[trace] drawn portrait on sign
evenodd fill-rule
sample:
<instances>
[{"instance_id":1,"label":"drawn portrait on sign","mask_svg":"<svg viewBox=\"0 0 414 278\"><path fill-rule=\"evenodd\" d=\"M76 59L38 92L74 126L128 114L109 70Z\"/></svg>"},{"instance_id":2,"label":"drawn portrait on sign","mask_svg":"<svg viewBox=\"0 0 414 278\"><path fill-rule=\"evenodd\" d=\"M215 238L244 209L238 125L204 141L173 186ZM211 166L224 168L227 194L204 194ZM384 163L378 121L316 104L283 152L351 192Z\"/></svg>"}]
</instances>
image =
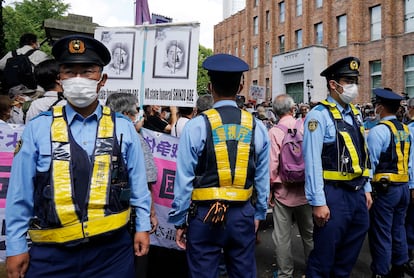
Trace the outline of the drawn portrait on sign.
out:
<instances>
[{"instance_id":1,"label":"drawn portrait on sign","mask_svg":"<svg viewBox=\"0 0 414 278\"><path fill-rule=\"evenodd\" d=\"M105 67L104 72L107 73L108 77L114 79L132 79L133 73L133 65L132 61L134 53L135 32L103 32L101 36L101 40L109 50L111 54L111 60L109 64Z\"/></svg>"},{"instance_id":2,"label":"drawn portrait on sign","mask_svg":"<svg viewBox=\"0 0 414 278\"><path fill-rule=\"evenodd\" d=\"M179 78L188 79L190 46L191 35L191 31L186 30L184 31L171 29L167 33L165 30L156 33L156 45L154 50L153 78Z\"/></svg>"}]
</instances>

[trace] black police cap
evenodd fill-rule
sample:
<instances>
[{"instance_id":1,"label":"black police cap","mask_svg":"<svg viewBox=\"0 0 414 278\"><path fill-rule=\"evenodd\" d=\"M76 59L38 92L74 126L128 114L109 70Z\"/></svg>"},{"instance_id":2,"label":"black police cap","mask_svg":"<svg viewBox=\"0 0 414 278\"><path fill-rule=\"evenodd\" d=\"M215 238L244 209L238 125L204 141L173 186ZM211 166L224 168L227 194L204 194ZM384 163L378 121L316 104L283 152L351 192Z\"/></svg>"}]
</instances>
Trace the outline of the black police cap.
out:
<instances>
[{"instance_id":1,"label":"black police cap","mask_svg":"<svg viewBox=\"0 0 414 278\"><path fill-rule=\"evenodd\" d=\"M227 54L218 54L210 56L209 57L205 59L202 65L205 70L216 72L241 73L249 70L249 68L248 64L239 58L235 56Z\"/></svg>"},{"instance_id":2,"label":"black police cap","mask_svg":"<svg viewBox=\"0 0 414 278\"><path fill-rule=\"evenodd\" d=\"M387 89L377 88L373 90L375 97L374 103L396 102L399 102L405 98L397 93Z\"/></svg>"},{"instance_id":3,"label":"black police cap","mask_svg":"<svg viewBox=\"0 0 414 278\"><path fill-rule=\"evenodd\" d=\"M338 61L331 65L319 74L322 76L326 77L328 80L332 78L345 77L358 77L359 75L359 71L360 61L358 58L350 56L342 59Z\"/></svg>"},{"instance_id":4,"label":"black police cap","mask_svg":"<svg viewBox=\"0 0 414 278\"><path fill-rule=\"evenodd\" d=\"M52 53L56 60L61 64L95 64L100 66L104 66L108 64L111 60L111 56L109 50L102 43L95 39L91 37L78 34L63 37L53 45Z\"/></svg>"}]
</instances>

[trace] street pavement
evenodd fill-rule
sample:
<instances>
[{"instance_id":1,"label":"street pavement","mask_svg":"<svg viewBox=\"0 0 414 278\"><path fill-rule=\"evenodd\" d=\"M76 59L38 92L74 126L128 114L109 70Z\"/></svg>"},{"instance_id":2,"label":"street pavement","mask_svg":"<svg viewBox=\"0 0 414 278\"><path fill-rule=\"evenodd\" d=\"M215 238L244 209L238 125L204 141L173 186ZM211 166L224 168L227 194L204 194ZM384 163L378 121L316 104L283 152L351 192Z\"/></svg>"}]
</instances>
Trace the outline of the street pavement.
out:
<instances>
[{"instance_id":1,"label":"street pavement","mask_svg":"<svg viewBox=\"0 0 414 278\"><path fill-rule=\"evenodd\" d=\"M275 247L272 238L273 226L272 215L269 213L266 221L261 224L259 231L259 242L256 246L256 254L258 278L274 278L273 274L277 269L275 254ZM371 278L370 263L371 259L368 247L368 240L366 239L356 264L354 267L350 278ZM301 278L305 271L304 253L300 236L295 224L295 228L293 232L293 249L295 269L294 278ZM405 278L409 278L409 276L405 274Z\"/></svg>"}]
</instances>

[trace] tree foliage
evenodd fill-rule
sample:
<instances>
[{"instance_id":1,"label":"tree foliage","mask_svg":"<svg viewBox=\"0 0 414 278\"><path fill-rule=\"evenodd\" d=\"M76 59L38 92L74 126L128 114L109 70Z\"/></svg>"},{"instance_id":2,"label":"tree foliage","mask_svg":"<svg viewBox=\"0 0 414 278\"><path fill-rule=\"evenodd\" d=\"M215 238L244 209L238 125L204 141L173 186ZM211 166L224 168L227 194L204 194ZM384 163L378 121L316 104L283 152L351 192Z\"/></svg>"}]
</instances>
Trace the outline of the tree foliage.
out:
<instances>
[{"instance_id":1,"label":"tree foliage","mask_svg":"<svg viewBox=\"0 0 414 278\"><path fill-rule=\"evenodd\" d=\"M207 93L207 85L209 81L209 78L206 70L202 68L202 64L205 59L213 54L212 50L201 45L199 46L198 65L198 70L197 87L197 91L199 95L202 95Z\"/></svg>"},{"instance_id":2,"label":"tree foliage","mask_svg":"<svg viewBox=\"0 0 414 278\"><path fill-rule=\"evenodd\" d=\"M5 36L5 43L6 51L9 51L18 47L19 39L22 34L27 33L33 33L37 35L40 43L46 36L43 27L43 20L50 18L60 18L67 12L71 5L63 3L63 0L24 0L20 2L15 2L11 5L3 7L3 28Z\"/></svg>"}]
</instances>

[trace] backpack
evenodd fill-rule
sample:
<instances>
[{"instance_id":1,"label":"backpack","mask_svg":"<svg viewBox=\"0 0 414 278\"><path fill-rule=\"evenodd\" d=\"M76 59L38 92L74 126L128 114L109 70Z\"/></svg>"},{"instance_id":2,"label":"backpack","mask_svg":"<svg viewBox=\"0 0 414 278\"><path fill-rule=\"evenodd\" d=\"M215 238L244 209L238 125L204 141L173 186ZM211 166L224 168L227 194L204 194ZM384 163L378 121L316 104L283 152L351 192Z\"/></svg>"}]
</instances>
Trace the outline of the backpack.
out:
<instances>
[{"instance_id":1,"label":"backpack","mask_svg":"<svg viewBox=\"0 0 414 278\"><path fill-rule=\"evenodd\" d=\"M303 183L305 180L305 167L303 155L303 149L302 145L303 141L303 135L299 131L301 120L297 120L294 128L292 129L285 126L279 123L275 126L283 131L285 135L281 145L279 159L279 176L282 182L287 184L292 183Z\"/></svg>"},{"instance_id":2,"label":"backpack","mask_svg":"<svg viewBox=\"0 0 414 278\"><path fill-rule=\"evenodd\" d=\"M7 91L11 88L18 85L22 84L31 89L36 89L37 85L34 75L33 68L34 64L30 61L29 56L38 49L33 49L28 51L24 54L17 54L16 50L12 50L12 57L8 58L3 72L2 81L2 87Z\"/></svg>"}]
</instances>

